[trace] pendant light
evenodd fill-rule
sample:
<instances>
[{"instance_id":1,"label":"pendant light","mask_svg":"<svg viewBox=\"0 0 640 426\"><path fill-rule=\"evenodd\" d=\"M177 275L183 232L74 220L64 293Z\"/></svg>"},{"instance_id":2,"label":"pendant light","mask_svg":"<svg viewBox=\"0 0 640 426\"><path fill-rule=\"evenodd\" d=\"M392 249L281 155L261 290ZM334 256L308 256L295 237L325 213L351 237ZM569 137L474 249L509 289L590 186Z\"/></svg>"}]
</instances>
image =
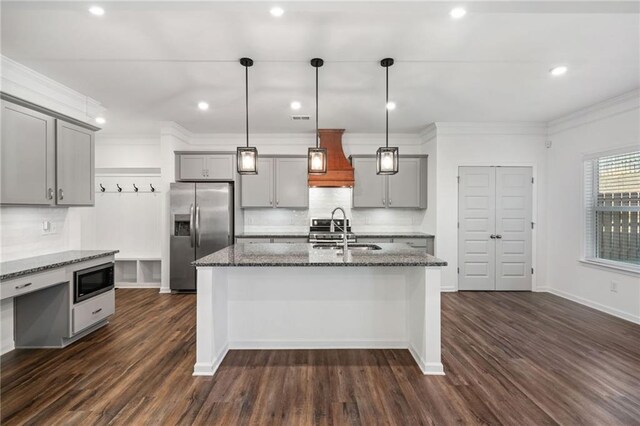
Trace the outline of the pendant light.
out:
<instances>
[{"instance_id":1,"label":"pendant light","mask_svg":"<svg viewBox=\"0 0 640 426\"><path fill-rule=\"evenodd\" d=\"M318 69L323 66L324 62L321 58L315 58L310 61L310 63L315 69L315 78L316 84L315 88L316 102L315 104L316 108L316 112L315 116L316 120L316 128L315 132L316 140L316 144L314 148L308 148L308 174L316 175L327 174L327 149L319 146L318 114Z\"/></svg>"},{"instance_id":2,"label":"pendant light","mask_svg":"<svg viewBox=\"0 0 640 426\"><path fill-rule=\"evenodd\" d=\"M249 131L248 98L248 68L253 65L253 60L249 58L241 58L240 63L245 69L245 96L246 118L246 147L237 147L237 170L240 175L253 175L258 174L257 165L258 155L257 148L249 146Z\"/></svg>"},{"instance_id":3,"label":"pendant light","mask_svg":"<svg viewBox=\"0 0 640 426\"><path fill-rule=\"evenodd\" d=\"M394 64L394 60L391 58L386 58L380 61L381 66L385 68L386 72L386 99L385 103L386 121L386 140L385 147L381 147L377 150L376 159L377 175L393 175L398 173L398 158L399 156L397 147L389 147L389 67Z\"/></svg>"}]
</instances>

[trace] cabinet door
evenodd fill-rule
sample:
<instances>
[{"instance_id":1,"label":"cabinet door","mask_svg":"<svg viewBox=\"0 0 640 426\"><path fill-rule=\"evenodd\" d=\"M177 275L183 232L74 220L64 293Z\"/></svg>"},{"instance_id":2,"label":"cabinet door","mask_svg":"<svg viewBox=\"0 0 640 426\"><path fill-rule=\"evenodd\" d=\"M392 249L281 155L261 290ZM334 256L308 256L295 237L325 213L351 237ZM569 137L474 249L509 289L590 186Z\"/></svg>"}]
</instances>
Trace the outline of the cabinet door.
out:
<instances>
[{"instance_id":1,"label":"cabinet door","mask_svg":"<svg viewBox=\"0 0 640 426\"><path fill-rule=\"evenodd\" d=\"M189 155L180 155L179 162L179 169L180 171L178 179L182 180L202 180L206 178L206 155Z\"/></svg>"},{"instance_id":2,"label":"cabinet door","mask_svg":"<svg viewBox=\"0 0 640 426\"><path fill-rule=\"evenodd\" d=\"M56 121L57 130L56 153L57 199L57 205L94 205L94 132L65 122L61 120Z\"/></svg>"},{"instance_id":3,"label":"cabinet door","mask_svg":"<svg viewBox=\"0 0 640 426\"><path fill-rule=\"evenodd\" d=\"M386 192L385 177L376 174L376 158L353 158L354 176L355 179L353 191L353 208L382 207L386 207Z\"/></svg>"},{"instance_id":4,"label":"cabinet door","mask_svg":"<svg viewBox=\"0 0 640 426\"><path fill-rule=\"evenodd\" d=\"M308 195L309 191L308 186L307 163L307 157L303 158L276 158L276 207L299 208L308 208Z\"/></svg>"},{"instance_id":5,"label":"cabinet door","mask_svg":"<svg viewBox=\"0 0 640 426\"><path fill-rule=\"evenodd\" d=\"M273 174L274 162L272 158L262 158L258 157L258 175L240 175L241 208L252 207L273 207L274 202L273 197L274 178Z\"/></svg>"},{"instance_id":6,"label":"cabinet door","mask_svg":"<svg viewBox=\"0 0 640 426\"><path fill-rule=\"evenodd\" d=\"M55 178L55 120L50 117L23 107L2 101L2 127L0 147L0 203L5 204L46 205L54 204Z\"/></svg>"},{"instance_id":7,"label":"cabinet door","mask_svg":"<svg viewBox=\"0 0 640 426\"><path fill-rule=\"evenodd\" d=\"M422 180L423 174L421 168L421 158L407 158L400 157L399 162L399 169L397 174L388 176L388 198L387 196L388 207L395 208L421 208L421 191L426 189L426 185L423 185Z\"/></svg>"},{"instance_id":8,"label":"cabinet door","mask_svg":"<svg viewBox=\"0 0 640 426\"><path fill-rule=\"evenodd\" d=\"M219 155L209 155L206 157L205 170L205 175L207 179L216 180L234 180L234 156L231 154L221 154Z\"/></svg>"}]
</instances>

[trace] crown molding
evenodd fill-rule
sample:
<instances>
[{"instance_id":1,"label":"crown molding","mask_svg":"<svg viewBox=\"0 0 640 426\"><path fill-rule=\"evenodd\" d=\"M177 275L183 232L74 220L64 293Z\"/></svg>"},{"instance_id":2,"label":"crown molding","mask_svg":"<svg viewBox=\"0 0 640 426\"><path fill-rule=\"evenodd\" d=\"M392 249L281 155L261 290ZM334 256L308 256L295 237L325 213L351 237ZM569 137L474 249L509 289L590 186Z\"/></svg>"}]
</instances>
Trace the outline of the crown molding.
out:
<instances>
[{"instance_id":1,"label":"crown molding","mask_svg":"<svg viewBox=\"0 0 640 426\"><path fill-rule=\"evenodd\" d=\"M40 106L65 115L86 123L93 123L96 117L103 114L106 110L99 102L33 70L3 55L0 55L0 67L2 71L0 81L0 91Z\"/></svg>"},{"instance_id":2,"label":"crown molding","mask_svg":"<svg viewBox=\"0 0 640 426\"><path fill-rule=\"evenodd\" d=\"M573 112L548 122L548 132L550 135L562 132L583 125L600 120L632 110L640 108L640 89L633 90Z\"/></svg>"},{"instance_id":3,"label":"crown molding","mask_svg":"<svg viewBox=\"0 0 640 426\"><path fill-rule=\"evenodd\" d=\"M420 137L423 143L427 143L437 138L437 128L436 123L431 123L426 127L419 133L419 137Z\"/></svg>"},{"instance_id":4,"label":"crown molding","mask_svg":"<svg viewBox=\"0 0 640 426\"><path fill-rule=\"evenodd\" d=\"M547 124L540 122L490 122L486 123L482 122L434 122L436 135L518 135L543 136L547 136Z\"/></svg>"}]
</instances>

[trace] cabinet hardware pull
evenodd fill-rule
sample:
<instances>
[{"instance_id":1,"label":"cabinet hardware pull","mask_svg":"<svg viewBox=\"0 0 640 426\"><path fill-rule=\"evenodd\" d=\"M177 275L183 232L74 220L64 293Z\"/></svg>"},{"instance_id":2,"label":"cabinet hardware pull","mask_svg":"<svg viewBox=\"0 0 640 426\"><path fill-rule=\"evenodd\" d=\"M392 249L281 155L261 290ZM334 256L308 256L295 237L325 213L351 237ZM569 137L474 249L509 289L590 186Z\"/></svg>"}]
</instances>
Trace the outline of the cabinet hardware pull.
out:
<instances>
[{"instance_id":1,"label":"cabinet hardware pull","mask_svg":"<svg viewBox=\"0 0 640 426\"><path fill-rule=\"evenodd\" d=\"M155 192L155 189L151 183L150 186L151 192Z\"/></svg>"},{"instance_id":2,"label":"cabinet hardware pull","mask_svg":"<svg viewBox=\"0 0 640 426\"><path fill-rule=\"evenodd\" d=\"M491 239L495 239L496 237L496 235L495 234L491 234L490 237Z\"/></svg>"},{"instance_id":3,"label":"cabinet hardware pull","mask_svg":"<svg viewBox=\"0 0 640 426\"><path fill-rule=\"evenodd\" d=\"M105 192L106 189L101 183L99 184L101 192Z\"/></svg>"},{"instance_id":4,"label":"cabinet hardware pull","mask_svg":"<svg viewBox=\"0 0 640 426\"><path fill-rule=\"evenodd\" d=\"M122 192L122 189L119 184L116 184L117 188L118 193L119 192Z\"/></svg>"},{"instance_id":5,"label":"cabinet hardware pull","mask_svg":"<svg viewBox=\"0 0 640 426\"><path fill-rule=\"evenodd\" d=\"M502 239L502 235L499 235L499 234L495 236L497 239Z\"/></svg>"},{"instance_id":6,"label":"cabinet hardware pull","mask_svg":"<svg viewBox=\"0 0 640 426\"><path fill-rule=\"evenodd\" d=\"M49 188L48 191L48 199L52 200L54 195L54 192L52 188Z\"/></svg>"},{"instance_id":7,"label":"cabinet hardware pull","mask_svg":"<svg viewBox=\"0 0 640 426\"><path fill-rule=\"evenodd\" d=\"M25 284L24 284L16 286L15 287L16 290L22 289L28 287L32 285L32 283L27 283Z\"/></svg>"},{"instance_id":8,"label":"cabinet hardware pull","mask_svg":"<svg viewBox=\"0 0 640 426\"><path fill-rule=\"evenodd\" d=\"M102 311L102 308L100 308L92 312L92 315L94 315Z\"/></svg>"},{"instance_id":9,"label":"cabinet hardware pull","mask_svg":"<svg viewBox=\"0 0 640 426\"><path fill-rule=\"evenodd\" d=\"M62 200L64 199L64 194L63 189L59 189L59 199Z\"/></svg>"},{"instance_id":10,"label":"cabinet hardware pull","mask_svg":"<svg viewBox=\"0 0 640 426\"><path fill-rule=\"evenodd\" d=\"M276 201L276 206L280 205L279 204L279 200Z\"/></svg>"},{"instance_id":11,"label":"cabinet hardware pull","mask_svg":"<svg viewBox=\"0 0 640 426\"><path fill-rule=\"evenodd\" d=\"M134 192L138 192L139 190L139 189L135 184L135 183L133 184Z\"/></svg>"},{"instance_id":12,"label":"cabinet hardware pull","mask_svg":"<svg viewBox=\"0 0 640 426\"><path fill-rule=\"evenodd\" d=\"M393 204L392 203L391 197L390 199L389 197L388 204L389 205Z\"/></svg>"}]
</instances>

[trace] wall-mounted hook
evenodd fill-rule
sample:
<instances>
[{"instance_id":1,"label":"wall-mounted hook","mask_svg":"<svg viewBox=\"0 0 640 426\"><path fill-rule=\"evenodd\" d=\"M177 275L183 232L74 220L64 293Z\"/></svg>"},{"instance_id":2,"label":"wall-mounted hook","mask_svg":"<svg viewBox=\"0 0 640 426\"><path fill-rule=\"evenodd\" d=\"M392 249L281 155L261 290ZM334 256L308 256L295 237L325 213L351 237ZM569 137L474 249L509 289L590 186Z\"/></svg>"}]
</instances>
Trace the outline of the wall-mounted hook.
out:
<instances>
[{"instance_id":1,"label":"wall-mounted hook","mask_svg":"<svg viewBox=\"0 0 640 426\"><path fill-rule=\"evenodd\" d=\"M99 184L101 192L105 192L106 189L101 183Z\"/></svg>"},{"instance_id":2,"label":"wall-mounted hook","mask_svg":"<svg viewBox=\"0 0 640 426\"><path fill-rule=\"evenodd\" d=\"M139 189L135 184L135 183L133 184L134 192L138 192L139 190Z\"/></svg>"},{"instance_id":3,"label":"wall-mounted hook","mask_svg":"<svg viewBox=\"0 0 640 426\"><path fill-rule=\"evenodd\" d=\"M155 192L155 189L151 183L150 186L151 192Z\"/></svg>"},{"instance_id":4,"label":"wall-mounted hook","mask_svg":"<svg viewBox=\"0 0 640 426\"><path fill-rule=\"evenodd\" d=\"M118 185L120 184L116 184L118 192L122 192L122 188Z\"/></svg>"}]
</instances>

